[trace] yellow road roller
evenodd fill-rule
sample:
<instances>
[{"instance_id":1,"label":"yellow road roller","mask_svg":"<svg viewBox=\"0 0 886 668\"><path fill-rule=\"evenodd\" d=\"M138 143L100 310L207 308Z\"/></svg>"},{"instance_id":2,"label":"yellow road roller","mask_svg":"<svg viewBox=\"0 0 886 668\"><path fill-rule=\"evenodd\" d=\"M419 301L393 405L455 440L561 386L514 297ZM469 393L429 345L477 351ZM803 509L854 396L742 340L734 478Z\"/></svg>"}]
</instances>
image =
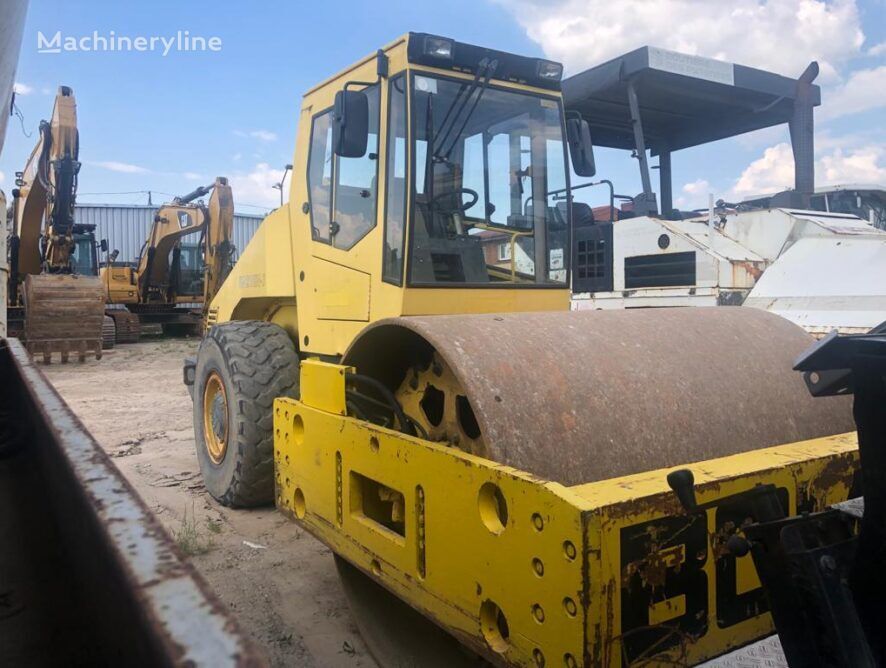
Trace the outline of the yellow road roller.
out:
<instances>
[{"instance_id":1,"label":"yellow road roller","mask_svg":"<svg viewBox=\"0 0 886 668\"><path fill-rule=\"evenodd\" d=\"M857 444L846 397L812 399L790 366L812 340L799 327L765 312L740 307L569 312L571 200L562 196L573 175L594 176L593 152L587 123L562 106L559 63L495 51L428 34L410 33L307 92L300 111L289 202L267 217L209 307L209 326L196 358L185 362L184 374L193 396L197 452L206 487L219 502L236 508L272 502L333 550L358 625L379 665L613 666L696 663L773 632L767 602L750 558L731 554L726 541L753 518L754 486L772 483L789 514L817 509L850 496L857 469ZM667 473L685 467L694 474L700 507L686 512L667 485Z\"/></svg>"}]
</instances>

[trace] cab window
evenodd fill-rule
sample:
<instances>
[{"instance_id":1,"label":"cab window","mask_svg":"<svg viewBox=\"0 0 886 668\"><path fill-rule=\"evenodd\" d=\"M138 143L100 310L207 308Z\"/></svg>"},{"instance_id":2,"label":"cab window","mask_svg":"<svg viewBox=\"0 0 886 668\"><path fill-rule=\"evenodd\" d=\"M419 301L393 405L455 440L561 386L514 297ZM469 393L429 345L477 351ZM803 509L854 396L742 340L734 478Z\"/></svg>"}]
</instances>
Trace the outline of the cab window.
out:
<instances>
[{"instance_id":1,"label":"cab window","mask_svg":"<svg viewBox=\"0 0 886 668\"><path fill-rule=\"evenodd\" d=\"M406 214L407 172L407 134L406 80L404 74L391 79L389 86L389 99L386 179L387 183L383 275L384 280L397 284L402 284L404 236Z\"/></svg>"},{"instance_id":2,"label":"cab window","mask_svg":"<svg viewBox=\"0 0 886 668\"><path fill-rule=\"evenodd\" d=\"M376 225L377 195L377 172L379 145L379 85L374 85L365 89L368 100L369 114L369 133L366 152L363 156L354 158L335 157L334 172L336 176L333 192L334 210L333 219L330 225L330 237L332 245L337 248L350 249Z\"/></svg>"},{"instance_id":3,"label":"cab window","mask_svg":"<svg viewBox=\"0 0 886 668\"><path fill-rule=\"evenodd\" d=\"M314 117L312 124L308 171L308 191L312 232L312 239L328 242L330 237L330 215L332 191L332 138L331 121L332 111L330 110Z\"/></svg>"}]
</instances>

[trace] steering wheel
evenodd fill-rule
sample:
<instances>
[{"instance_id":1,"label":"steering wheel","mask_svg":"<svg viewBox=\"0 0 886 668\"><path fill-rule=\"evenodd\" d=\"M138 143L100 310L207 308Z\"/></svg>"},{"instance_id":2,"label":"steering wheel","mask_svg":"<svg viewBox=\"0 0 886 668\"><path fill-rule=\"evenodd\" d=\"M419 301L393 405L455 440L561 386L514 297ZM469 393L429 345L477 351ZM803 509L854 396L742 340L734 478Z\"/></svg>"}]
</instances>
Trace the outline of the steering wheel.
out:
<instances>
[{"instance_id":1,"label":"steering wheel","mask_svg":"<svg viewBox=\"0 0 886 668\"><path fill-rule=\"evenodd\" d=\"M455 191L439 193L431 199L430 204L432 207L436 207L443 213L454 213L459 212L463 213L475 205L479 199L479 194L473 189L462 187ZM462 203L457 206L446 208L439 207L438 201L444 198L456 199ZM462 200L462 196L466 194L472 198L467 204Z\"/></svg>"}]
</instances>

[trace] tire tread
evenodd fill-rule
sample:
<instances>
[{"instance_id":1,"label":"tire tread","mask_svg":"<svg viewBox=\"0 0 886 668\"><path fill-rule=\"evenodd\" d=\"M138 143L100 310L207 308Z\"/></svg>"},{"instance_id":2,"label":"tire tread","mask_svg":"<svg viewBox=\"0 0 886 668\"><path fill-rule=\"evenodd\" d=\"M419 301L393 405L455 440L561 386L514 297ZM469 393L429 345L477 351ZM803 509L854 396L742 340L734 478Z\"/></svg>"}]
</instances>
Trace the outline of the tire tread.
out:
<instances>
[{"instance_id":1,"label":"tire tread","mask_svg":"<svg viewBox=\"0 0 886 668\"><path fill-rule=\"evenodd\" d=\"M213 326L208 334L219 346L227 363L236 392L235 400L229 402L229 410L233 411L233 424L236 437L227 447L237 447L237 463L229 489L218 499L223 505L235 507L249 507L271 503L274 494L273 433L273 403L275 398L283 396L297 398L299 393L298 359L294 344L285 330L274 324L261 321L235 321Z\"/></svg>"}]
</instances>

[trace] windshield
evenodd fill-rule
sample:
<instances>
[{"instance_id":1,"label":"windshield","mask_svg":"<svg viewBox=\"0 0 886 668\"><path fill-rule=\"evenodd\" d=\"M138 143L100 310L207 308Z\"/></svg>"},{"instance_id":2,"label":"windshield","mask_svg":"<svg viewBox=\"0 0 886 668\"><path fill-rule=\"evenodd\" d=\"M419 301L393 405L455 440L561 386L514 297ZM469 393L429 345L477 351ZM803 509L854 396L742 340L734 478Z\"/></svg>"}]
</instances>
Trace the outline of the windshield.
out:
<instances>
[{"instance_id":1,"label":"windshield","mask_svg":"<svg viewBox=\"0 0 886 668\"><path fill-rule=\"evenodd\" d=\"M552 285L561 286L567 284L568 206L550 194L566 187L566 158L559 101L485 86L482 82L456 81L416 74L413 78L413 119L415 194L410 275L413 284L444 284L448 283Z\"/></svg>"},{"instance_id":2,"label":"windshield","mask_svg":"<svg viewBox=\"0 0 886 668\"><path fill-rule=\"evenodd\" d=\"M73 234L74 245L70 261L73 273L84 275L97 275L94 237L90 234Z\"/></svg>"},{"instance_id":3,"label":"windshield","mask_svg":"<svg viewBox=\"0 0 886 668\"><path fill-rule=\"evenodd\" d=\"M202 246L198 244L188 244L182 243L180 247L179 262L179 272L178 295L203 295L204 277L202 251Z\"/></svg>"}]
</instances>

